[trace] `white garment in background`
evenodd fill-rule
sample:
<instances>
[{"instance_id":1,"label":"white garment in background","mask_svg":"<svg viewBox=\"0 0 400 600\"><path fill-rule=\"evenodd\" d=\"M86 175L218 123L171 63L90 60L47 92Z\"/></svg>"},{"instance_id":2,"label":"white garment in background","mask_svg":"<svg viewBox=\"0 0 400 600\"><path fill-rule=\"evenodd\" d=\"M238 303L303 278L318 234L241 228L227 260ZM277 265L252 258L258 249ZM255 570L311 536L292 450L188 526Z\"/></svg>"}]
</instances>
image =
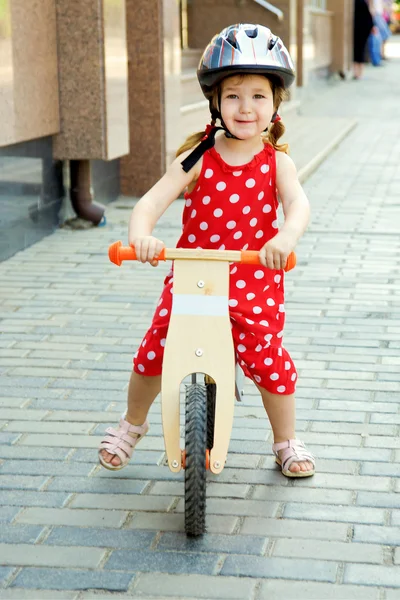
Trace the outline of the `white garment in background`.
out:
<instances>
[{"instance_id":1,"label":"white garment in background","mask_svg":"<svg viewBox=\"0 0 400 600\"><path fill-rule=\"evenodd\" d=\"M383 15L384 9L384 5L383 0L372 0L371 7L372 5L372 11L374 15Z\"/></svg>"}]
</instances>

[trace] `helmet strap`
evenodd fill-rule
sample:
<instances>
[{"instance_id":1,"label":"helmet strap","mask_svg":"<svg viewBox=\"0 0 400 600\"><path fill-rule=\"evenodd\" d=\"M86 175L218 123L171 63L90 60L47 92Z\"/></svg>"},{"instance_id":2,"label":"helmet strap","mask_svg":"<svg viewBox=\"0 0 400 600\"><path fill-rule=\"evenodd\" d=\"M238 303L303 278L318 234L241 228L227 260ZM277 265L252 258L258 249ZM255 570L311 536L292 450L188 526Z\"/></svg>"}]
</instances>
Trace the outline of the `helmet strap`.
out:
<instances>
[{"instance_id":1,"label":"helmet strap","mask_svg":"<svg viewBox=\"0 0 400 600\"><path fill-rule=\"evenodd\" d=\"M219 108L217 109L212 106L212 99L209 100L212 124L207 126L205 133L199 145L181 162L182 168L186 173L197 163L206 151L215 145L215 135L220 130L224 130L226 138L240 140L229 131L224 122ZM275 112L271 120L272 124L281 119L280 118L277 112ZM218 118L220 120L222 127L215 126L215 122ZM219 91L218 100L218 107L220 107L220 93ZM267 131L268 127L264 130Z\"/></svg>"},{"instance_id":2,"label":"helmet strap","mask_svg":"<svg viewBox=\"0 0 400 600\"><path fill-rule=\"evenodd\" d=\"M211 107L212 103L212 100L209 101L211 114L213 117L213 112L218 115L218 117L221 123L222 127L225 131L225 136L230 139L235 139L239 140L241 138L238 138L229 131L222 117L222 115L220 110L221 104L221 89L219 89L218 94L218 110L215 110L215 109Z\"/></svg>"},{"instance_id":3,"label":"helmet strap","mask_svg":"<svg viewBox=\"0 0 400 600\"><path fill-rule=\"evenodd\" d=\"M193 151L181 162L182 168L186 173L195 165L207 150L211 148L215 145L215 136L218 130L222 130L222 127L217 127L214 125L207 125L205 133L199 145L195 147Z\"/></svg>"}]
</instances>

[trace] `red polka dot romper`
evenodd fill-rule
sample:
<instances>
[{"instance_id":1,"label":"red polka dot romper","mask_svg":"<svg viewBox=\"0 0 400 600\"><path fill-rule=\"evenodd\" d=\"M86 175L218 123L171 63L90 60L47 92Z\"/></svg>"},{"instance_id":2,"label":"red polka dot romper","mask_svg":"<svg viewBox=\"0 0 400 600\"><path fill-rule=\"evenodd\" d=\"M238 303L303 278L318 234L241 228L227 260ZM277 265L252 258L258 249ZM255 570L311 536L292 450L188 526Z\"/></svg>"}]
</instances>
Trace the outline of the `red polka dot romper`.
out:
<instances>
[{"instance_id":1,"label":"red polka dot romper","mask_svg":"<svg viewBox=\"0 0 400 600\"><path fill-rule=\"evenodd\" d=\"M265 144L264 149L245 165L234 167L227 164L213 147L204 154L201 173L193 191L185 194L186 203L183 213L183 231L176 247L239 250L258 250L277 233L276 159L275 152L271 145ZM282 270L273 270L260 266L234 264L230 270L230 316L237 359L247 376L271 393L285 395L294 393L297 374L291 357L282 346L282 340L285 317L284 300L284 274ZM151 376L161 375L163 353L172 305L173 272L165 278L165 285L150 328L146 334L134 358L134 370L138 373Z\"/></svg>"}]
</instances>

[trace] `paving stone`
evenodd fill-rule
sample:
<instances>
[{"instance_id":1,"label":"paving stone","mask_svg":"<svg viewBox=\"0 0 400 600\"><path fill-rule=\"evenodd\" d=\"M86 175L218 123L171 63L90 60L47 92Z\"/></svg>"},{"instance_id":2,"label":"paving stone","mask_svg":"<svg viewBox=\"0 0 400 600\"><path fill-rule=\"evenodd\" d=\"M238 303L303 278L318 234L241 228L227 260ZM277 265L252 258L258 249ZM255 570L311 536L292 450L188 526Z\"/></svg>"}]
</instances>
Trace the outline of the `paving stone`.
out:
<instances>
[{"instance_id":1,"label":"paving stone","mask_svg":"<svg viewBox=\"0 0 400 600\"><path fill-rule=\"evenodd\" d=\"M11 522L18 513L20 510L19 508L15 508L12 504L11 502L9 506L5 505L3 502L1 503L2 507L0 513L0 522L2 522L2 524L1 528L5 527L4 526L3 523L6 522ZM0 498L1 496L1 491L0 493ZM0 537L1 535L1 530L0 532Z\"/></svg>"},{"instance_id":2,"label":"paving stone","mask_svg":"<svg viewBox=\"0 0 400 600\"><path fill-rule=\"evenodd\" d=\"M4 444L12 444L17 441L20 436L20 434L10 433L4 432L0 432L0 446Z\"/></svg>"},{"instance_id":3,"label":"paving stone","mask_svg":"<svg viewBox=\"0 0 400 600\"><path fill-rule=\"evenodd\" d=\"M367 569L362 565L354 564L349 564L345 566L343 579L344 583L360 584L367 585L400 588L400 570L394 566L377 566L369 565Z\"/></svg>"},{"instance_id":4,"label":"paving stone","mask_svg":"<svg viewBox=\"0 0 400 600\"><path fill-rule=\"evenodd\" d=\"M21 408L28 403L27 399L25 398L13 397L0 397L0 406L3 408Z\"/></svg>"},{"instance_id":5,"label":"paving stone","mask_svg":"<svg viewBox=\"0 0 400 600\"><path fill-rule=\"evenodd\" d=\"M267 538L254 536L224 535L206 534L200 538L196 539L187 537L184 533L163 533L157 545L157 550L171 550L189 552L235 553L260 555L264 554L268 540Z\"/></svg>"},{"instance_id":6,"label":"paving stone","mask_svg":"<svg viewBox=\"0 0 400 600\"><path fill-rule=\"evenodd\" d=\"M55 527L45 541L44 544L53 546L62 545L74 547L75 546L92 546L104 548L149 549L156 535L152 532L129 530L115 530L107 528L95 529L97 528L81 527L71 527Z\"/></svg>"},{"instance_id":7,"label":"paving stone","mask_svg":"<svg viewBox=\"0 0 400 600\"><path fill-rule=\"evenodd\" d=\"M375 543L379 543L383 545L400 546L400 528L398 527L379 526L371 525L365 525L355 524L354 527L353 540L357 542Z\"/></svg>"},{"instance_id":8,"label":"paving stone","mask_svg":"<svg viewBox=\"0 0 400 600\"><path fill-rule=\"evenodd\" d=\"M0 582L2 583L6 581L12 574L14 570L15 569L3 566L0 566Z\"/></svg>"},{"instance_id":9,"label":"paving stone","mask_svg":"<svg viewBox=\"0 0 400 600\"><path fill-rule=\"evenodd\" d=\"M352 492L348 491L324 489L303 489L299 487L279 487L273 488L270 486L257 486L254 491L251 499L258 500L264 500L284 502L309 502L327 504L350 504L352 501Z\"/></svg>"},{"instance_id":10,"label":"paving stone","mask_svg":"<svg viewBox=\"0 0 400 600\"><path fill-rule=\"evenodd\" d=\"M179 473L172 473L166 465L156 466L135 464L133 458L132 463L123 469L115 472L103 468L93 474L94 478L113 480L121 479L133 481L134 480L148 480L163 481L168 480L177 481L181 481L183 486L184 477L184 473L182 469Z\"/></svg>"},{"instance_id":11,"label":"paving stone","mask_svg":"<svg viewBox=\"0 0 400 600\"><path fill-rule=\"evenodd\" d=\"M133 529L159 531L175 531L184 532L184 514L161 513L154 513L138 512L134 514L132 522L128 523L128 528ZM231 534L236 529L239 518L236 516L214 515L206 514L206 528L208 533L219 534Z\"/></svg>"},{"instance_id":12,"label":"paving stone","mask_svg":"<svg viewBox=\"0 0 400 600\"><path fill-rule=\"evenodd\" d=\"M298 479L296 483L297 485L306 487L317 488L333 488L355 490L367 490L374 489L378 491L389 491L391 488L391 479L387 477L351 476L351 475L326 474L316 473L315 477L300 480Z\"/></svg>"},{"instance_id":13,"label":"paving stone","mask_svg":"<svg viewBox=\"0 0 400 600\"><path fill-rule=\"evenodd\" d=\"M17 432L24 433L22 432L37 433L45 433L76 434L88 434L94 426L94 423L87 423L43 422L28 422L16 420L11 422L7 425L7 431L12 432ZM22 418L21 414L20 418Z\"/></svg>"},{"instance_id":14,"label":"paving stone","mask_svg":"<svg viewBox=\"0 0 400 600\"><path fill-rule=\"evenodd\" d=\"M159 598L160 596L178 598L187 598L191 597L209 600L241 600L248 599L253 597L256 581L251 579L208 576L204 575L187 575L184 577L177 575L172 575L152 573L153 574L143 573L140 577L134 591L137 597L145 597L150 596Z\"/></svg>"},{"instance_id":15,"label":"paving stone","mask_svg":"<svg viewBox=\"0 0 400 600\"><path fill-rule=\"evenodd\" d=\"M43 388L35 387L36 388L28 387L24 388L20 387L0 387L0 397L11 397L31 399L39 398L44 399L59 399L65 397L66 391L63 389L52 390L47 388Z\"/></svg>"},{"instance_id":16,"label":"paving stone","mask_svg":"<svg viewBox=\"0 0 400 600\"><path fill-rule=\"evenodd\" d=\"M95 589L109 591L126 591L134 577L134 572L89 571L61 569L39 568L24 568L17 576L12 585L14 587L28 588L40 590L44 589L61 590L78 590Z\"/></svg>"},{"instance_id":17,"label":"paving stone","mask_svg":"<svg viewBox=\"0 0 400 600\"><path fill-rule=\"evenodd\" d=\"M66 421L85 422L87 421L91 423L96 422L113 423L117 423L121 416L121 412L101 411L102 402L97 403L97 409L94 411L86 410L86 400L80 400L79 403L80 408L75 409L71 406L71 410L55 410L47 416L46 421L54 421L61 422ZM104 425L101 434L103 435L106 428ZM66 403L64 400L62 408L66 407ZM107 401L106 407L110 405L110 401ZM68 407L70 406L68 398Z\"/></svg>"},{"instance_id":18,"label":"paving stone","mask_svg":"<svg viewBox=\"0 0 400 600\"><path fill-rule=\"evenodd\" d=\"M304 505L297 503L289 503L285 506L283 514L285 518L289 518L311 520L332 521L356 523L385 524L385 514L384 510L375 508L363 508L351 506L332 506L312 504Z\"/></svg>"},{"instance_id":19,"label":"paving stone","mask_svg":"<svg viewBox=\"0 0 400 600\"><path fill-rule=\"evenodd\" d=\"M66 492L62 493L42 491L19 490L11 489L13 490L0 491L0 504L2 504L4 510L4 505L9 505L10 512L11 514L11 506L16 507L31 506L54 507L62 507L70 496L70 492Z\"/></svg>"},{"instance_id":20,"label":"paving stone","mask_svg":"<svg viewBox=\"0 0 400 600\"><path fill-rule=\"evenodd\" d=\"M215 477L215 481L223 483L239 483L250 484L273 485L278 485L284 487L288 486L288 480L284 477L276 466L275 461L272 457L267 457L265 465L273 468L267 471L267 468L258 470L242 469L234 469L226 468L217 476L210 475L210 478Z\"/></svg>"},{"instance_id":21,"label":"paving stone","mask_svg":"<svg viewBox=\"0 0 400 600\"><path fill-rule=\"evenodd\" d=\"M269 517L274 517L278 509L278 503L253 500L227 499L216 499L212 498L207 500L207 510L209 514L224 515L252 516ZM184 508L184 504L183 499L178 502L175 510L178 512L183 512Z\"/></svg>"},{"instance_id":22,"label":"paving stone","mask_svg":"<svg viewBox=\"0 0 400 600\"><path fill-rule=\"evenodd\" d=\"M32 507L27 509L17 517L17 522L31 524L80 526L119 527L125 522L127 516L127 512L114 510L90 510L88 509L84 510L64 508L63 509L43 508Z\"/></svg>"},{"instance_id":23,"label":"paving stone","mask_svg":"<svg viewBox=\"0 0 400 600\"><path fill-rule=\"evenodd\" d=\"M98 509L102 508L106 509L110 507L114 509L131 510L161 511L166 512L170 510L175 501L175 497L169 496L152 497L145 495L123 494L88 494L82 493L75 496L71 504L72 508L80 508L89 509L94 508Z\"/></svg>"},{"instance_id":24,"label":"paving stone","mask_svg":"<svg viewBox=\"0 0 400 600\"><path fill-rule=\"evenodd\" d=\"M78 600L78 592L64 592L53 590L39 590L30 590L14 588L8 588L5 590L0 590L0 600L38 600L40 597L40 600Z\"/></svg>"},{"instance_id":25,"label":"paving stone","mask_svg":"<svg viewBox=\"0 0 400 600\"><path fill-rule=\"evenodd\" d=\"M333 585L324 583L293 581L286 581L282 580L273 580L262 582L259 593L258 600L271 600L277 598L285 598L288 600L370 600L380 600L380 594L379 590L370 588L363 586L341 585Z\"/></svg>"},{"instance_id":26,"label":"paving stone","mask_svg":"<svg viewBox=\"0 0 400 600\"><path fill-rule=\"evenodd\" d=\"M103 478L64 477L54 477L51 482L46 488L48 490L53 490L69 492L80 492L112 494L141 494L150 483L146 481L115 480Z\"/></svg>"},{"instance_id":27,"label":"paving stone","mask_svg":"<svg viewBox=\"0 0 400 600\"><path fill-rule=\"evenodd\" d=\"M362 492L358 492L357 497L356 504L360 506L380 507L393 508L400 508L400 495L395 493Z\"/></svg>"},{"instance_id":28,"label":"paving stone","mask_svg":"<svg viewBox=\"0 0 400 600\"><path fill-rule=\"evenodd\" d=\"M132 550L128 553L126 552L115 550L105 564L103 569L120 570L132 570L134 565L136 571L150 572L154 571L174 574L183 573L190 573L212 575L216 572L220 559L219 554L206 554L187 552L183 553L170 551L166 552L154 551L149 552Z\"/></svg>"},{"instance_id":29,"label":"paving stone","mask_svg":"<svg viewBox=\"0 0 400 600\"><path fill-rule=\"evenodd\" d=\"M50 380L45 377L29 377L25 376L19 377L9 377L11 376L2 378L3 395L9 395L10 391L6 388L41 388L45 387L49 384ZM21 393L21 389L17 391ZM26 375L23 372L22 375Z\"/></svg>"},{"instance_id":30,"label":"paving stone","mask_svg":"<svg viewBox=\"0 0 400 600\"><path fill-rule=\"evenodd\" d=\"M251 486L238 484L228 484L213 482L212 480L207 486L207 497L212 498L212 497L233 498L245 498L248 496ZM155 483L150 492L151 495L156 495L184 496L184 488L180 482L174 482L164 481Z\"/></svg>"},{"instance_id":31,"label":"paving stone","mask_svg":"<svg viewBox=\"0 0 400 600\"><path fill-rule=\"evenodd\" d=\"M292 558L304 558L330 560L355 563L355 562L375 564L383 563L383 548L378 545L355 543L346 543L329 541L313 540L298 540L294 545L292 539L281 539L276 540L273 551L273 556Z\"/></svg>"},{"instance_id":32,"label":"paving stone","mask_svg":"<svg viewBox=\"0 0 400 600\"><path fill-rule=\"evenodd\" d=\"M22 544L8 544L0 543L0 561L2 565L23 566L72 567L77 567L93 569L97 567L105 554L104 549L75 547L64 547Z\"/></svg>"},{"instance_id":33,"label":"paving stone","mask_svg":"<svg viewBox=\"0 0 400 600\"><path fill-rule=\"evenodd\" d=\"M392 524L396 526L400 526L400 511L394 510L392 512Z\"/></svg>"},{"instance_id":34,"label":"paving stone","mask_svg":"<svg viewBox=\"0 0 400 600\"><path fill-rule=\"evenodd\" d=\"M295 520L282 518L278 519L251 517L245 517L242 525L240 529L240 534L261 535L280 538L280 537L297 538L346 541L348 533L348 527L345 523L327 522L304 520Z\"/></svg>"},{"instance_id":35,"label":"paving stone","mask_svg":"<svg viewBox=\"0 0 400 600\"><path fill-rule=\"evenodd\" d=\"M1 467L1 474L6 474L25 475L29 474L33 476L38 475L46 475L48 476L61 475L88 476L94 468L94 464L84 463L72 464L60 461L42 460L17 460L9 459Z\"/></svg>"},{"instance_id":36,"label":"paving stone","mask_svg":"<svg viewBox=\"0 0 400 600\"><path fill-rule=\"evenodd\" d=\"M7 544L35 544L41 534L44 530L42 526L24 525L15 525L2 523L0 530L0 542ZM2 507L2 510L8 507Z\"/></svg>"},{"instance_id":37,"label":"paving stone","mask_svg":"<svg viewBox=\"0 0 400 600\"><path fill-rule=\"evenodd\" d=\"M67 403L71 416L76 421L80 420L77 414L74 415L72 411L106 411L109 404L109 400L90 400L86 399L85 401L79 399L74 400L69 397ZM30 400L30 407L33 409L47 408L51 410L57 411L57 413L65 413L64 409L66 405L66 401L62 399L56 399L52 400L40 398ZM92 419L85 419L88 421L98 421L92 414ZM59 418L58 421L63 421L67 419Z\"/></svg>"},{"instance_id":38,"label":"paving stone","mask_svg":"<svg viewBox=\"0 0 400 600\"><path fill-rule=\"evenodd\" d=\"M62 447L68 446L75 448L81 447L88 448L98 448L101 441L101 436L79 435L70 434L72 435L54 434L38 434L30 433L25 435L23 439L20 443L20 445L35 447L37 446Z\"/></svg>"},{"instance_id":39,"label":"paving stone","mask_svg":"<svg viewBox=\"0 0 400 600\"><path fill-rule=\"evenodd\" d=\"M53 388L72 389L76 389L83 390L87 389L96 390L109 390L110 392L117 391L122 391L127 388L128 380L113 380L107 381L96 379L92 380L86 379L75 379L71 378L65 379L60 378L52 381L51 384L47 381L45 382Z\"/></svg>"},{"instance_id":40,"label":"paving stone","mask_svg":"<svg viewBox=\"0 0 400 600\"><path fill-rule=\"evenodd\" d=\"M29 408L27 409L20 409L0 408L0 419L9 420L15 420L20 419L25 421L29 421L31 420L36 421L40 421L50 412L47 410L33 410Z\"/></svg>"},{"instance_id":41,"label":"paving stone","mask_svg":"<svg viewBox=\"0 0 400 600\"><path fill-rule=\"evenodd\" d=\"M7 475L0 475L0 489L28 489L39 490L45 483L49 479L45 476L36 476L14 475L9 474Z\"/></svg>"},{"instance_id":42,"label":"paving stone","mask_svg":"<svg viewBox=\"0 0 400 600\"><path fill-rule=\"evenodd\" d=\"M0 458L22 460L32 460L32 450L28 447L18 446L14 445L12 446L0 445ZM48 448L35 448L35 460L45 459L48 460L61 461L65 459L71 451L70 448L52 448L50 453Z\"/></svg>"},{"instance_id":43,"label":"paving stone","mask_svg":"<svg viewBox=\"0 0 400 600\"><path fill-rule=\"evenodd\" d=\"M322 581L334 583L336 579L338 564L328 561L314 560L312 572L309 568L310 564L308 560L279 558L272 558L251 556L229 555L226 559L221 571L221 575L230 576L287 579Z\"/></svg>"}]
</instances>

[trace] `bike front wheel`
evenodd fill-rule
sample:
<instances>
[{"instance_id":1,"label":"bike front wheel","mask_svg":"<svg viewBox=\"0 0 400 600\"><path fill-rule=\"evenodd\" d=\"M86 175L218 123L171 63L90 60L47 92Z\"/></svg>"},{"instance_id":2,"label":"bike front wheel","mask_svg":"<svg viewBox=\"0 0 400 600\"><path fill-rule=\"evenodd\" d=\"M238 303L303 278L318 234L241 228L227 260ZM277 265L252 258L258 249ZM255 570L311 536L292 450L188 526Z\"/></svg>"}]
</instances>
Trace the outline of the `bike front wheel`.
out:
<instances>
[{"instance_id":1,"label":"bike front wheel","mask_svg":"<svg viewBox=\"0 0 400 600\"><path fill-rule=\"evenodd\" d=\"M199 384L191 384L186 388L185 411L185 531L188 536L199 536L205 533L206 505L206 478L207 422L207 389L205 385Z\"/></svg>"}]
</instances>

